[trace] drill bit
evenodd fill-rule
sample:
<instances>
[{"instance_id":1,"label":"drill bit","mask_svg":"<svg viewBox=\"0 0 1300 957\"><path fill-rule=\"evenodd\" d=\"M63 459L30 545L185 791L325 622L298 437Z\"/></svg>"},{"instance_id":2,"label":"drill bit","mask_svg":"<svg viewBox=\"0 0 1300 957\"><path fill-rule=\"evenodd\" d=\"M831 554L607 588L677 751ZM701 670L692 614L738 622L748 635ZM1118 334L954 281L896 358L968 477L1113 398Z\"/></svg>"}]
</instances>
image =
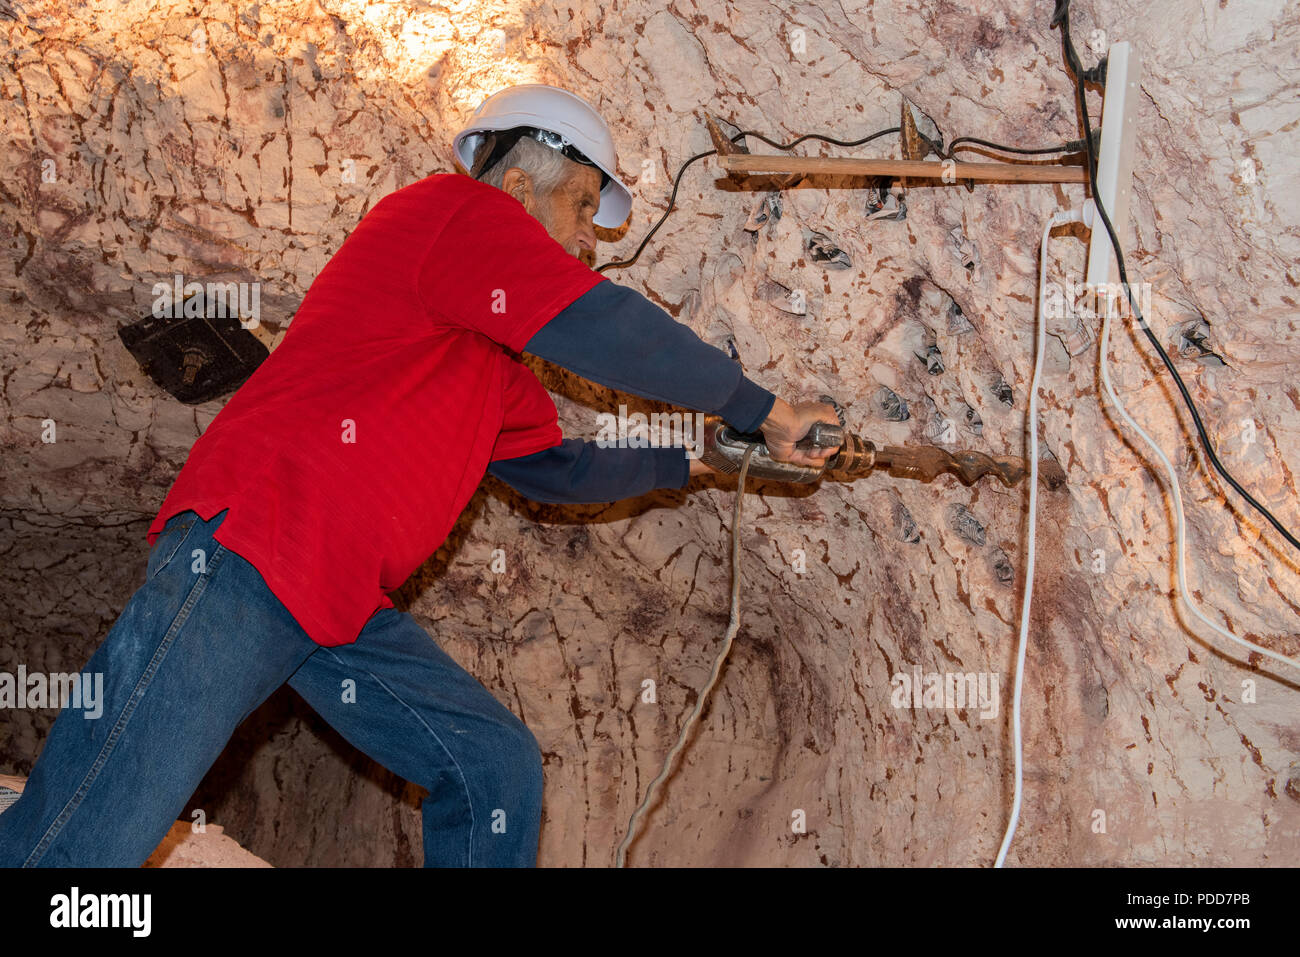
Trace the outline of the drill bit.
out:
<instances>
[{"instance_id":1,"label":"drill bit","mask_svg":"<svg viewBox=\"0 0 1300 957\"><path fill-rule=\"evenodd\" d=\"M828 477L847 478L866 474L875 469L886 469L891 476L929 482L945 471L954 474L968 487L987 475L996 475L1008 488L1022 480L1029 470L1022 457L1007 455L994 456L973 450L950 451L935 446L881 447L852 433L846 433L840 450L826 466ZM1058 488L1066 478L1058 465L1049 459L1040 462L1040 476L1049 487Z\"/></svg>"},{"instance_id":2,"label":"drill bit","mask_svg":"<svg viewBox=\"0 0 1300 957\"><path fill-rule=\"evenodd\" d=\"M970 486L986 475L995 474L1008 486L1013 486L1023 478L1026 472L1023 460L1012 456L994 456L971 450L952 452L933 446L899 447L888 446L876 450L874 467L888 469L889 475L929 482L944 472L954 473L965 485Z\"/></svg>"},{"instance_id":3,"label":"drill bit","mask_svg":"<svg viewBox=\"0 0 1300 957\"><path fill-rule=\"evenodd\" d=\"M1020 482L1029 471L1027 463L1020 456L992 455L971 450L951 451L931 445L880 447L839 425L823 422L815 423L795 448L803 449L839 447L823 467L811 467L772 460L761 435L736 433L716 416L707 416L701 459L714 470L728 474L736 473L741 456L750 445L756 446L755 461L749 468L754 477L802 483L813 482L824 476L833 480L848 480L866 475L876 469L886 470L892 476L929 482L942 473L952 472L968 487L988 475L998 476L1008 488ZM1051 489L1058 489L1066 482L1065 472L1055 460L1049 457L1039 460L1040 480Z\"/></svg>"}]
</instances>

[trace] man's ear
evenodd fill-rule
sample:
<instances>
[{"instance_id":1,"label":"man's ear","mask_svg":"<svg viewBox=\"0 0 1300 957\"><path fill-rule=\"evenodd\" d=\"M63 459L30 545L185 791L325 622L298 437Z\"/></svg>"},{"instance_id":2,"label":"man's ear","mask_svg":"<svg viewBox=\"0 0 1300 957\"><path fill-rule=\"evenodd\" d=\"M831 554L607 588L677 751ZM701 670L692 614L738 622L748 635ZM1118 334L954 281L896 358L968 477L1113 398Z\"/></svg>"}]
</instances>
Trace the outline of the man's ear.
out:
<instances>
[{"instance_id":1,"label":"man's ear","mask_svg":"<svg viewBox=\"0 0 1300 957\"><path fill-rule=\"evenodd\" d=\"M535 215L536 205L536 199L531 178L527 173L516 167L512 167L503 174L502 189L523 204L526 211L531 215Z\"/></svg>"}]
</instances>

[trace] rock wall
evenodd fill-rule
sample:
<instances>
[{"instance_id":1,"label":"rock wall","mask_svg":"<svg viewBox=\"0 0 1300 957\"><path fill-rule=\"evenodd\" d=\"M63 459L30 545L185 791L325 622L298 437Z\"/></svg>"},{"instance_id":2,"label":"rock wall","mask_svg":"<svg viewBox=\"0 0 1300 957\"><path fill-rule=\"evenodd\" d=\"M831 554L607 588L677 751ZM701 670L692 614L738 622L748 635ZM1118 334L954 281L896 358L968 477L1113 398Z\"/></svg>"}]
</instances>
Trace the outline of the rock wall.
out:
<instances>
[{"instance_id":1,"label":"rock wall","mask_svg":"<svg viewBox=\"0 0 1300 957\"><path fill-rule=\"evenodd\" d=\"M904 94L944 132L1033 146L1081 136L1049 4L1007 0L771 4L627 0L618 4L285 2L260 5L16 0L0 6L0 404L1 670L78 670L144 577L146 529L192 444L222 405L182 406L143 376L115 329L149 312L153 284L174 276L260 283L263 324L282 331L313 278L370 206L395 188L454 165L449 141L482 97L512 82L567 85L596 103L612 125L636 200L628 228L603 234L599 260L627 257L664 208L679 164L710 146L701 110L784 141L810 131L850 140L896 124ZM742 628L699 730L630 857L637 865L983 865L994 859L1012 800L1011 700L1027 512L1025 490L941 478L928 485L875 475L850 484L750 484L742 527ZM1289 864L1300 849L1300 736L1296 673L1211 636L1173 598L1172 504L1155 460L1101 401L1095 325L1053 321L1043 382L1041 441L1068 474L1067 488L1040 496L1036 585L1024 696L1026 797L1012 864ZM909 184L905 218L870 217L882 197L868 182L733 185L710 160L685 172L676 210L634 267L611 272L722 348L731 339L750 377L790 400L835 394L857 431L889 443L942 441L992 452L1021 453L1033 351L1038 237L1046 215L1082 200L1081 186ZM537 506L487 478L448 542L401 591L401 605L534 731L546 756L542 865L606 865L705 682L727 623L732 480L720 478L606 507ZM1130 39L1144 54L1133 221L1123 238L1133 279L1151 283L1149 319L1177 361L1226 465L1291 528L1298 528L1300 193L1294 76L1300 12L1279 0L1079 0L1072 15L1077 45ZM373 765L283 688L242 727L193 800L245 847L274 864L420 864L419 790ZM1281 653L1300 654L1298 556L1209 470L1171 381L1140 336L1124 328L1111 347L1114 382L1141 423L1175 459L1187 502L1191 588L1212 619ZM896 707L897 674L995 674L997 709ZM650 406L532 360L554 392L566 435L595 437L597 412ZM55 712L3 713L0 771L28 772ZM1079 281L1085 248L1077 233L1054 242L1052 275ZM852 150L805 142L803 154L899 156L896 136ZM838 264L813 258L814 231L845 254Z\"/></svg>"}]
</instances>

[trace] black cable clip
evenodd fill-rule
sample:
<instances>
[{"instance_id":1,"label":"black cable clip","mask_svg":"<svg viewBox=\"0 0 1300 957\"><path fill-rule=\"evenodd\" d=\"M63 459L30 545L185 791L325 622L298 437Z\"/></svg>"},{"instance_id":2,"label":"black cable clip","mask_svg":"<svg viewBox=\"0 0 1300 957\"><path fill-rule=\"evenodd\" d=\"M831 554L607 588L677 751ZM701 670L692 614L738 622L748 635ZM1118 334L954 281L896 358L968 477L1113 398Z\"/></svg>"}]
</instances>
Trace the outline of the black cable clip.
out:
<instances>
[{"instance_id":1,"label":"black cable clip","mask_svg":"<svg viewBox=\"0 0 1300 957\"><path fill-rule=\"evenodd\" d=\"M1082 75L1082 79L1085 83L1089 83L1105 88L1108 61L1108 57L1104 56L1094 67L1085 71Z\"/></svg>"}]
</instances>

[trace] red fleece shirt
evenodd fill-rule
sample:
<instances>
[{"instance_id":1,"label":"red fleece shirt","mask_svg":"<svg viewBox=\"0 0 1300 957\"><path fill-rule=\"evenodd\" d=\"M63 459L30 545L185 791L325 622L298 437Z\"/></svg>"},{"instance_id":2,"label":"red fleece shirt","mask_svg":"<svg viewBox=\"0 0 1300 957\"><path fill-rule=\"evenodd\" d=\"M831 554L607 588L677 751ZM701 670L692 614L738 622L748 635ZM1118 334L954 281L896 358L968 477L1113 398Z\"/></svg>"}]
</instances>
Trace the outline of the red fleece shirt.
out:
<instances>
[{"instance_id":1,"label":"red fleece shirt","mask_svg":"<svg viewBox=\"0 0 1300 957\"><path fill-rule=\"evenodd\" d=\"M528 455L561 443L555 405L531 371L514 357L538 329L605 278L562 249L518 201L500 190L458 174L436 174L388 195L367 214L312 284L280 345L236 392L196 443L147 534L151 546L169 517L191 508L205 520L230 508L214 538L250 562L314 642L327 646L352 643L374 611L393 605L386 593L397 588L441 545L492 461Z\"/></svg>"}]
</instances>

